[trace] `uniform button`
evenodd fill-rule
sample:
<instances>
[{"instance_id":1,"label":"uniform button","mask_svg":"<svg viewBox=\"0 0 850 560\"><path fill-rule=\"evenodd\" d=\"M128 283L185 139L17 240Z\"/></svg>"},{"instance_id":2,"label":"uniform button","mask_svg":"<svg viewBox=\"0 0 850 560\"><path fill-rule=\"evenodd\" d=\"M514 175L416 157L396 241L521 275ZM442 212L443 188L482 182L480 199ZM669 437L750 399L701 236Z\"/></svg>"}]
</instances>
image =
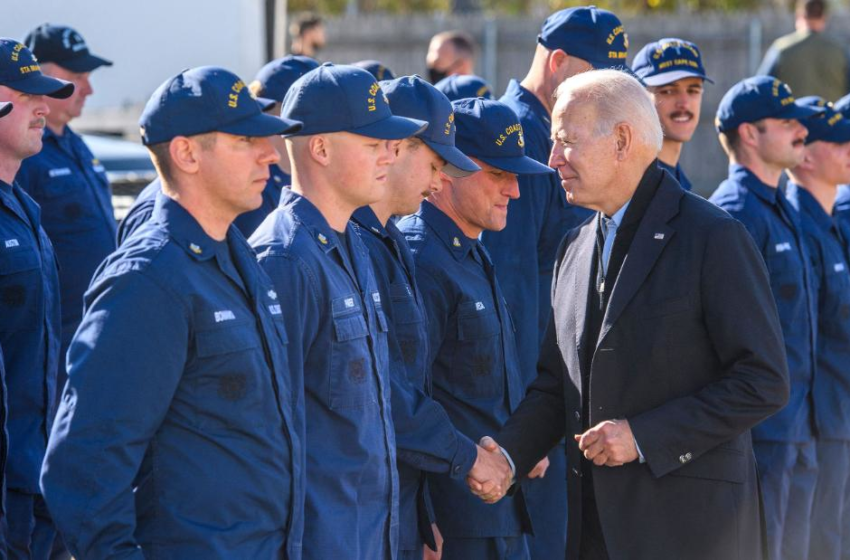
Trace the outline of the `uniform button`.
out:
<instances>
[{"instance_id":1,"label":"uniform button","mask_svg":"<svg viewBox=\"0 0 850 560\"><path fill-rule=\"evenodd\" d=\"M680 463L685 464L688 460L686 456L685 455L681 455L679 458Z\"/></svg>"},{"instance_id":2,"label":"uniform button","mask_svg":"<svg viewBox=\"0 0 850 560\"><path fill-rule=\"evenodd\" d=\"M689 462L692 458L692 454L689 452L688 451L685 455L685 457Z\"/></svg>"},{"instance_id":3,"label":"uniform button","mask_svg":"<svg viewBox=\"0 0 850 560\"><path fill-rule=\"evenodd\" d=\"M578 423L581 419L581 415L579 411L575 411L574 414L575 419Z\"/></svg>"},{"instance_id":4,"label":"uniform button","mask_svg":"<svg viewBox=\"0 0 850 560\"><path fill-rule=\"evenodd\" d=\"M576 468L572 468L572 473L576 476L581 477L581 475L580 471Z\"/></svg>"},{"instance_id":5,"label":"uniform button","mask_svg":"<svg viewBox=\"0 0 850 560\"><path fill-rule=\"evenodd\" d=\"M598 408L598 411L602 411L603 409L602 405L601 407L600 405Z\"/></svg>"}]
</instances>

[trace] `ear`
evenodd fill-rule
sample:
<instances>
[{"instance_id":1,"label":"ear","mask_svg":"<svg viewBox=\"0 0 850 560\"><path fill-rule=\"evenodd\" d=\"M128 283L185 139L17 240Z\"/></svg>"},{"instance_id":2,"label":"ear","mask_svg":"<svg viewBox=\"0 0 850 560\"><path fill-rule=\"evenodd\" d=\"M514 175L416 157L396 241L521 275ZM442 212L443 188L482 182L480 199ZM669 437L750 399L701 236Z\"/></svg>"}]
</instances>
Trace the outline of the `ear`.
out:
<instances>
[{"instance_id":1,"label":"ear","mask_svg":"<svg viewBox=\"0 0 850 560\"><path fill-rule=\"evenodd\" d=\"M547 61L548 70L552 75L556 75L562 66L568 62L569 56L564 50L556 49L551 51Z\"/></svg>"},{"instance_id":2,"label":"ear","mask_svg":"<svg viewBox=\"0 0 850 560\"><path fill-rule=\"evenodd\" d=\"M738 128L739 137L742 143L748 146L756 146L758 142L757 137L758 131L756 127L753 123L742 123Z\"/></svg>"},{"instance_id":3,"label":"ear","mask_svg":"<svg viewBox=\"0 0 850 560\"><path fill-rule=\"evenodd\" d=\"M632 149L634 140L634 132L631 126L628 123L622 122L616 124L614 128L613 134L615 142L616 157L618 162L624 161L628 156Z\"/></svg>"},{"instance_id":4,"label":"ear","mask_svg":"<svg viewBox=\"0 0 850 560\"><path fill-rule=\"evenodd\" d=\"M184 173L190 174L194 174L198 173L200 166L199 155L201 151L200 147L196 142L189 138L184 136L177 136L170 141L169 146L169 152L172 164Z\"/></svg>"},{"instance_id":5,"label":"ear","mask_svg":"<svg viewBox=\"0 0 850 560\"><path fill-rule=\"evenodd\" d=\"M308 151L312 159L320 165L325 167L329 166L331 162L332 146L331 139L324 135L318 134L313 136L309 139L308 146Z\"/></svg>"}]
</instances>

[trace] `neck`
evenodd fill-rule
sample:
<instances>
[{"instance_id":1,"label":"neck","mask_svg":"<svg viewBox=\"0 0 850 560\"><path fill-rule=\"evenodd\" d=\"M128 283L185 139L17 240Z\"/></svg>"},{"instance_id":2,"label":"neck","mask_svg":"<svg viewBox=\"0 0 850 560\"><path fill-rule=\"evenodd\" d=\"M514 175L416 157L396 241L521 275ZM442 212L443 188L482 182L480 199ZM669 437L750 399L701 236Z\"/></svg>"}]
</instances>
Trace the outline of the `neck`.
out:
<instances>
[{"instance_id":1,"label":"neck","mask_svg":"<svg viewBox=\"0 0 850 560\"><path fill-rule=\"evenodd\" d=\"M462 218L452 205L450 200L447 200L442 197L434 197L433 195L427 199L436 207L449 217L462 232L467 237L471 239L477 239L484 229L471 224Z\"/></svg>"},{"instance_id":2,"label":"neck","mask_svg":"<svg viewBox=\"0 0 850 560\"><path fill-rule=\"evenodd\" d=\"M0 153L0 180L10 185L12 184L19 170L21 164L21 160L9 157L1 157L4 155Z\"/></svg>"},{"instance_id":3,"label":"neck","mask_svg":"<svg viewBox=\"0 0 850 560\"><path fill-rule=\"evenodd\" d=\"M215 204L211 204L203 188L199 185L188 185L170 184L162 178L162 189L165 194L180 204L198 223L207 235L217 241L225 240L228 229L238 214L231 211L223 210Z\"/></svg>"},{"instance_id":4,"label":"neck","mask_svg":"<svg viewBox=\"0 0 850 560\"><path fill-rule=\"evenodd\" d=\"M745 167L752 173L762 182L770 187L777 188L779 184L780 179L783 169L774 165L765 162L758 158L752 157L745 153L739 154L732 154L729 161L734 164L739 164Z\"/></svg>"},{"instance_id":5,"label":"neck","mask_svg":"<svg viewBox=\"0 0 850 560\"><path fill-rule=\"evenodd\" d=\"M386 225L390 218L394 213L388 202L382 200L373 204L369 206L372 209L382 226L386 227Z\"/></svg>"},{"instance_id":6,"label":"neck","mask_svg":"<svg viewBox=\"0 0 850 560\"><path fill-rule=\"evenodd\" d=\"M48 116L46 120L46 126L56 135L61 137L64 133L66 125L67 127L67 122L61 122L57 120L51 120Z\"/></svg>"},{"instance_id":7,"label":"neck","mask_svg":"<svg viewBox=\"0 0 850 560\"><path fill-rule=\"evenodd\" d=\"M665 138L662 145L662 148L658 154L658 159L669 166L674 167L678 164L681 154L683 143L670 140Z\"/></svg>"},{"instance_id":8,"label":"neck","mask_svg":"<svg viewBox=\"0 0 850 560\"><path fill-rule=\"evenodd\" d=\"M551 92L547 84L544 73L533 64L526 77L520 83L523 87L535 96L547 110L551 116L553 108L553 102Z\"/></svg>"},{"instance_id":9,"label":"neck","mask_svg":"<svg viewBox=\"0 0 850 560\"><path fill-rule=\"evenodd\" d=\"M607 190L610 194L600 206L592 209L603 212L606 217L613 217L628 201L632 199L643 177L651 162L651 161L639 167L633 166L629 167L635 171L624 170L616 174L616 186ZM623 185L630 185L624 189Z\"/></svg>"},{"instance_id":10,"label":"neck","mask_svg":"<svg viewBox=\"0 0 850 560\"><path fill-rule=\"evenodd\" d=\"M830 183L804 173L800 173L788 172L792 181L811 194L828 215L832 215L835 200L837 192L838 185Z\"/></svg>"},{"instance_id":11,"label":"neck","mask_svg":"<svg viewBox=\"0 0 850 560\"><path fill-rule=\"evenodd\" d=\"M344 232L353 212L359 206L354 206L345 201L340 195L327 185L312 181L302 179L299 175L297 169L293 169L291 190L299 194L308 200L317 208L333 230L340 232Z\"/></svg>"}]
</instances>

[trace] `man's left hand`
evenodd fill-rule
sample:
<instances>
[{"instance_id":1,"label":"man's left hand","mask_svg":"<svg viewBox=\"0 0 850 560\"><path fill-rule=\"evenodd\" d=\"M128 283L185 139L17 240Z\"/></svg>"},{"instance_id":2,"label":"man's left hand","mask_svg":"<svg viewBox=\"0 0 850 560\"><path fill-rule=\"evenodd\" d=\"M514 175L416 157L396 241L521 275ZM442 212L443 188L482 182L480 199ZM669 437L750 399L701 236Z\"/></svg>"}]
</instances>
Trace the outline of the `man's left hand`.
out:
<instances>
[{"instance_id":1,"label":"man's left hand","mask_svg":"<svg viewBox=\"0 0 850 560\"><path fill-rule=\"evenodd\" d=\"M605 421L588 430L584 434L576 435L574 437L585 457L598 466L620 466L638 459L638 455L634 438L628 420L623 419Z\"/></svg>"}]
</instances>

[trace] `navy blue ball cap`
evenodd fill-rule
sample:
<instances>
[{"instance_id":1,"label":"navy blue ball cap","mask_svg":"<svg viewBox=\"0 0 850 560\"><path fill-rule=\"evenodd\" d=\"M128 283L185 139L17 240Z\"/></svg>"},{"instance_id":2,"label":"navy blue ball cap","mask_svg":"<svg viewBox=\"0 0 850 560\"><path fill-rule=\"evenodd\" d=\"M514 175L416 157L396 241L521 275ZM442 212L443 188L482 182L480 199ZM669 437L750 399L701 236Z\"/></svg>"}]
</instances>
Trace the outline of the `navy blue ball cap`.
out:
<instances>
[{"instance_id":1,"label":"navy blue ball cap","mask_svg":"<svg viewBox=\"0 0 850 560\"><path fill-rule=\"evenodd\" d=\"M277 102L273 99L269 99L264 97L254 97L259 106L262 112L266 112L270 110L274 107Z\"/></svg>"},{"instance_id":2,"label":"navy blue ball cap","mask_svg":"<svg viewBox=\"0 0 850 560\"><path fill-rule=\"evenodd\" d=\"M381 62L376 60L364 60L358 62L352 63L352 66L364 69L374 76L377 81L385 81L392 80L396 78L395 74Z\"/></svg>"},{"instance_id":3,"label":"navy blue ball cap","mask_svg":"<svg viewBox=\"0 0 850 560\"><path fill-rule=\"evenodd\" d=\"M819 96L807 96L798 100L799 105L814 107L823 109L823 114L801 121L808 131L806 139L806 145L818 141L842 144L850 141L850 121L841 112L836 110L832 104Z\"/></svg>"},{"instance_id":4,"label":"navy blue ball cap","mask_svg":"<svg viewBox=\"0 0 850 560\"><path fill-rule=\"evenodd\" d=\"M10 102L0 102L0 118L4 117L5 116L11 112L13 108L13 104Z\"/></svg>"},{"instance_id":5,"label":"navy blue ball cap","mask_svg":"<svg viewBox=\"0 0 850 560\"><path fill-rule=\"evenodd\" d=\"M380 84L388 98L393 114L428 122L428 127L416 136L447 162L444 170L449 176L462 177L480 171L480 167L455 147L456 128L454 111L451 102L433 86L418 76L408 76L389 81L385 81Z\"/></svg>"},{"instance_id":6,"label":"navy blue ball cap","mask_svg":"<svg viewBox=\"0 0 850 560\"><path fill-rule=\"evenodd\" d=\"M63 99L67 98L73 94L75 87L73 83L46 76L41 71L37 60L31 51L23 44L11 38L0 38L0 85L25 93L33 95L46 95L53 98Z\"/></svg>"},{"instance_id":7,"label":"navy blue ball cap","mask_svg":"<svg viewBox=\"0 0 850 560\"><path fill-rule=\"evenodd\" d=\"M455 121L457 126L456 145L463 152L501 170L516 174L533 174L554 173L553 169L525 155L525 143L522 128L519 119L512 109L499 101L478 98L458 100L451 103L455 112Z\"/></svg>"},{"instance_id":8,"label":"navy blue ball cap","mask_svg":"<svg viewBox=\"0 0 850 560\"><path fill-rule=\"evenodd\" d=\"M447 77L435 84L436 88L452 101L467 98L476 98L481 97L487 99L494 99L491 86L484 79L474 75L463 75L455 74Z\"/></svg>"},{"instance_id":9,"label":"navy blue ball cap","mask_svg":"<svg viewBox=\"0 0 850 560\"><path fill-rule=\"evenodd\" d=\"M302 122L304 127L296 134L301 136L325 133L346 132L379 139L392 140L405 138L419 134L428 126L428 122L393 115L387 97L374 77L365 70L351 66L327 63L304 75L295 82L284 99L281 116Z\"/></svg>"},{"instance_id":10,"label":"navy blue ball cap","mask_svg":"<svg viewBox=\"0 0 850 560\"><path fill-rule=\"evenodd\" d=\"M701 54L698 48L694 43L675 38L665 38L658 41L647 44L636 54L631 68L635 75L648 86L659 86L668 84L684 78L700 78L711 83L714 83L706 74Z\"/></svg>"},{"instance_id":11,"label":"navy blue ball cap","mask_svg":"<svg viewBox=\"0 0 850 560\"><path fill-rule=\"evenodd\" d=\"M824 112L823 108L800 104L794 97L789 86L780 80L770 76L754 76L743 80L734 85L722 98L716 115L715 126L718 132L722 132L736 129L740 124L755 122L766 118L787 119L805 119Z\"/></svg>"},{"instance_id":12,"label":"navy blue ball cap","mask_svg":"<svg viewBox=\"0 0 850 560\"><path fill-rule=\"evenodd\" d=\"M79 73L90 72L102 66L112 66L112 62L91 53L84 39L77 31L70 27L45 23L32 30L27 36L24 41L27 46L42 63L47 62L54 63L70 71Z\"/></svg>"},{"instance_id":13,"label":"navy blue ball cap","mask_svg":"<svg viewBox=\"0 0 850 560\"><path fill-rule=\"evenodd\" d=\"M299 130L302 123L269 115L262 112L260 103L251 96L243 81L231 72L219 67L207 66L186 70L169 79L157 88L147 103L139 121L143 144L150 145L169 141L177 136L191 136L213 132L221 132L241 136L260 137L286 134Z\"/></svg>"},{"instance_id":14,"label":"navy blue ball cap","mask_svg":"<svg viewBox=\"0 0 850 560\"><path fill-rule=\"evenodd\" d=\"M294 82L303 75L319 66L317 61L309 57L297 55L297 56L290 55L271 61L261 68L254 80L260 84L256 93L260 96L272 99L277 102L282 102L287 92Z\"/></svg>"},{"instance_id":15,"label":"navy blue ball cap","mask_svg":"<svg viewBox=\"0 0 850 560\"><path fill-rule=\"evenodd\" d=\"M850 118L850 93L841 98L833 104L833 108L838 111L844 114L846 118Z\"/></svg>"},{"instance_id":16,"label":"navy blue ball cap","mask_svg":"<svg viewBox=\"0 0 850 560\"><path fill-rule=\"evenodd\" d=\"M612 12L592 6L581 6L558 11L547 18L538 37L538 43L551 50L560 49L572 56L585 60L597 69L614 68L625 65L628 52L628 38L620 19Z\"/></svg>"}]
</instances>

